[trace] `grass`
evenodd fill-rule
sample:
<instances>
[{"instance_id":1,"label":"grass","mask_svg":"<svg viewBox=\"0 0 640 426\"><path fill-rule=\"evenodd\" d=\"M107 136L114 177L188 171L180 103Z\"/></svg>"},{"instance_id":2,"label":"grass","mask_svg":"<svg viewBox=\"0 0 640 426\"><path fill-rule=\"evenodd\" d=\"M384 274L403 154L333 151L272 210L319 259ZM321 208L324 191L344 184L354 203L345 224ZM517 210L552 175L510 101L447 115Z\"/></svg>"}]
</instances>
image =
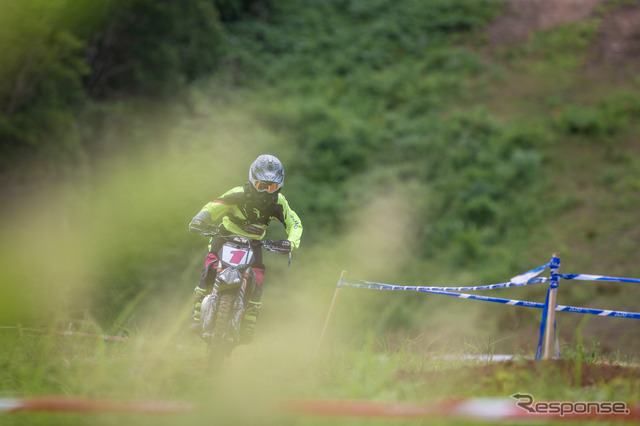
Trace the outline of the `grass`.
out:
<instances>
[{"instance_id":1,"label":"grass","mask_svg":"<svg viewBox=\"0 0 640 426\"><path fill-rule=\"evenodd\" d=\"M316 354L315 337L294 329L265 329L252 346L238 347L219 376L212 376L204 367L204 348L199 340L183 333L182 324L164 328L163 332L141 330L132 342L108 342L96 339L0 330L0 380L3 398L56 395L114 400L192 402L198 407L192 412L167 416L132 414L87 414L27 413L3 415L2 423L11 425L32 424L166 425L232 424L298 425L317 424L411 424L419 420L377 420L341 417L337 418L288 413L278 408L282 401L304 399L338 399L406 403L433 403L449 399L473 397L509 398L513 393L529 393L538 400L639 401L638 368L602 365L603 358L594 355L597 349L575 348L575 360L536 362L524 359L501 362L487 362L490 354L472 344L468 353L483 355L479 361L457 357L443 357L442 353L421 349L414 340L407 338L398 345L370 335L367 343L359 347L330 344ZM485 346L489 351L494 347L490 341Z\"/></svg>"},{"instance_id":2,"label":"grass","mask_svg":"<svg viewBox=\"0 0 640 426\"><path fill-rule=\"evenodd\" d=\"M434 106L444 110L435 117L451 118L457 107L436 88L448 88L454 76L421 75L419 63L408 61L368 74L322 79L304 95L291 95L310 84L307 78L256 91L224 89L206 82L194 90L195 115L158 114L136 128L135 140L149 139L136 154L120 154L98 165L97 172L81 175L62 197L48 185L27 203L16 201L3 222L0 264L0 317L5 323L25 315L24 306L64 330L70 320L50 321L50 316L90 302L109 310L96 320L81 310L70 313L79 330L94 333L124 333L136 339L128 343L0 330L0 388L3 397L62 395L111 399L193 401L202 409L180 416L22 414L1 417L2 424L248 424L410 424L419 422L322 418L285 414L274 407L283 398L362 399L391 402L429 402L458 397L508 397L516 392L529 392L537 398L639 401L637 369L602 364L636 361L638 325L623 319L589 317L558 313L558 325L566 361L531 363L522 355L517 361L495 363L465 360L463 355L490 356L508 349L520 355L529 354L537 333L540 311L508 307L486 307L467 301L444 300L426 295L350 293L342 298L335 324L345 333L317 357L316 338L341 269L348 269L350 277L393 283L465 285L495 282L547 261L552 251L562 252L563 272L637 276L638 156L634 101L624 115L625 98L611 95L618 83L599 75L576 72L587 46L570 44L594 36L591 23L549 31L502 59L509 64L488 64L497 74L480 72L473 56L458 50L429 59L469 68L450 89L467 92L458 108L463 112L481 105L511 132L524 126L520 142L541 152L540 179L549 178L543 194L535 193L535 202L548 209L545 223L485 247L474 232L467 233L469 251L477 251L477 260L456 268L454 250L440 247L432 256L417 256L413 246L420 227L434 224L415 207L436 201L428 189L402 177L407 164L385 167L389 150L380 149L381 162L371 153L369 172L347 181L354 188L377 188L376 182L397 182L346 214L326 215L323 221L348 217L344 232L328 233L312 209L305 218L306 241L290 270L269 258L271 286L263 310L265 328L253 346L239 348L221 376L213 377L205 370L202 343L182 334L187 295L195 284L204 244L189 238L185 224L203 203L246 178L246 160L269 150L290 164L299 163L310 130L333 136L339 127L355 148L364 128L364 140L385 130L394 141L393 121L409 128L405 147L417 146L430 127L413 123L417 113L431 118ZM558 303L635 311L635 288L562 282ZM294 209L306 193L315 209L323 197L329 209L350 202L346 196L335 202L337 183L325 192L304 185L304 166L287 183ZM379 117L378 103L362 106L357 93L378 90L371 99L389 102ZM500 296L543 302L545 296L526 289L523 296L505 291ZM105 149L124 137L114 129L102 137ZM37 259L39 275L33 273L35 240L46 255ZM342 151L338 142L335 152L359 159L359 151ZM616 90L635 91L638 80ZM515 225L535 214L525 210ZM313 98L330 87L332 96ZM339 172L330 160L327 172ZM311 172L319 159L311 155ZM555 46L562 54L546 55ZM159 210L165 217L149 216ZM566 48L578 53L566 56Z\"/></svg>"},{"instance_id":3,"label":"grass","mask_svg":"<svg viewBox=\"0 0 640 426\"><path fill-rule=\"evenodd\" d=\"M524 360L507 364L447 359L446 354L495 354L510 346L522 350L522 337L536 336L539 313L510 307L491 308L492 315L469 301L445 301L424 295L352 293L341 301L338 324L357 334L349 346L334 342L328 353L316 359L314 336L318 335L317 317L324 315L341 269L347 267L351 277L394 283L398 272L389 267L390 253L409 252L411 206L398 191L364 207L366 211L353 218L352 232L305 247L296 257L291 271L273 259L269 259L272 282L264 315L273 332L258 339L253 346L239 348L222 376L211 378L204 369L202 344L181 333L179 307L146 304L130 294L113 293L131 304L111 314L112 322L95 320L88 316L78 323L79 330L95 333L126 333L137 340L128 343L0 331L0 380L3 397L62 395L111 399L193 401L205 408L177 418L133 415L27 414L4 416L8 424L194 424L235 424L409 424L419 422L321 418L285 414L274 408L279 399L296 397L411 402L429 402L458 397L507 397L516 392L529 392L537 398L612 400L638 401L638 377L622 374L615 379L582 385L578 380L590 366L605 360L630 361L628 354L602 356L589 343L608 339L616 331L628 330L626 341L633 345L633 327L629 320L594 318L585 326L583 343L570 339L564 355L576 363L563 370L563 366L536 369ZM74 247L66 229L58 233L70 248L55 253L53 242L47 244L49 257L44 270L54 271L72 257L75 277L66 293L61 288L70 277L66 268L48 276L57 278L35 286L38 303L32 306L47 306L47 314L65 310L51 299L38 296L54 291L57 298L78 297L79 290L95 293L97 288L86 284L95 281L93 261L110 258L105 241L116 258L108 265L116 265L119 259L139 259L139 241L148 241L151 231L132 236L136 223L120 232L120 222L110 223L107 206L102 207L102 232L113 234L113 241L85 232ZM129 206L131 213L123 217L142 217L131 206L136 199L120 192L124 182L159 182L165 190L168 184L160 178L168 169L173 180L184 175L179 163L200 164L199 150L176 150L170 158L149 171L117 168L109 181L92 188L96 198L117 208ZM500 277L546 262L559 243L570 244L572 252L563 249L563 272L614 273L602 259L602 264L590 262L593 244L584 245L578 232L576 242L566 243L567 231L545 241L553 229L547 229L517 257L534 261L515 267L512 260L499 267ZM154 289L147 299L182 298L190 291L179 287L195 277L201 261L200 252L190 265L170 246L175 262L164 266L154 257L154 273L145 275L143 290ZM419 264L412 256L413 283L428 284L480 284L478 275L491 266L489 261L457 271L436 264L438 259ZM583 182L593 182L590 171L614 167L614 163L587 167L589 158L601 148L580 151L571 146L562 153L585 162L576 175L575 192L587 190ZM609 211L606 205L586 210L579 223L571 210L584 205L559 208L557 223L573 231ZM196 192L209 193L209 182L184 178L172 185L187 189L192 181L198 184L173 204L191 204L197 209L202 203ZM263 133L262 127L237 131L231 112L225 121L230 133L248 142ZM571 337L579 317L559 314L559 328ZM20 245L16 259L30 259L35 233ZM583 297L584 288L576 290L563 282L559 296ZM614 221L598 226L599 234L622 229L626 224ZM172 212L172 230L184 225L183 210ZM22 297L9 283L22 282L19 276L3 281L3 289ZM184 126L176 130L195 146L194 132ZM608 323L593 336L588 327L601 321ZM69 320L57 320L50 325L66 329ZM636 308L610 305L595 306L632 311ZM391 226L386 219L391 215L404 218ZM130 291L126 275L118 288ZM166 268L167 276L156 278L159 268ZM165 237L159 245L184 238ZM601 195L608 200L618 195L615 191ZM289 304L301 312L280 310ZM300 326L289 330L286 321ZM614 186L620 181L614 176L609 178ZM542 301L544 296L522 299ZM462 319L452 323L451 314ZM306 299L314 299L315 305L306 304ZM560 171L569 174L570 166ZM560 158L552 166L562 165ZM97 254L91 255L92 243ZM564 298L559 303L572 304Z\"/></svg>"}]
</instances>

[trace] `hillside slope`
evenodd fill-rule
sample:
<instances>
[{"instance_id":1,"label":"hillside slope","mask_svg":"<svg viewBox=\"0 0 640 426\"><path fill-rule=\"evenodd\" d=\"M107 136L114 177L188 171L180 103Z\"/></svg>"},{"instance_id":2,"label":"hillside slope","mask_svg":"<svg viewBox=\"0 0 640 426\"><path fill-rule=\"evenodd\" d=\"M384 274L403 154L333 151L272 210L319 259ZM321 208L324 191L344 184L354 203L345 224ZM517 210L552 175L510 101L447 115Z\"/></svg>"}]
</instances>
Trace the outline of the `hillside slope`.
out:
<instances>
[{"instance_id":1,"label":"hillside slope","mask_svg":"<svg viewBox=\"0 0 640 426\"><path fill-rule=\"evenodd\" d=\"M126 100L103 106L117 111L93 135L96 149L80 167L55 182L47 169L36 169L39 178L24 186L5 181L4 190L13 195L3 208L3 299L7 321L22 317L20 305L34 310L31 293L50 308L81 317L89 307L98 320L116 328L132 328L169 300L186 301L197 277L203 245L186 233L186 224L205 202L246 178L246 166L255 155L269 151L281 157L287 170L286 195L306 226L303 244L292 272L273 262L271 304L311 327L320 327L341 269L355 278L402 284L458 285L499 283L527 269L546 263L553 252L561 252L564 272L640 277L638 262L640 187L640 113L638 53L640 2L512 0L505 3L488 0L325 1L312 9L302 0L280 0L262 14L225 24L232 48L212 78L197 82L172 101ZM418 294L351 294L340 315L345 331L362 340L366 330L423 336L426 342L442 337L442 347L506 339L497 349L530 351L535 342L540 313ZM633 285L562 283L558 303L635 311L639 292ZM607 351L636 351L638 326L629 320L589 318L583 328L584 341L599 340ZM581 316L566 314L559 317L561 341L574 344ZM544 289L524 289L495 295L543 302ZM33 274L33 246L35 241L46 255ZM130 301L150 291L158 297L144 299L142 309L130 309ZM278 315L265 313L266 321L278 321Z\"/></svg>"}]
</instances>

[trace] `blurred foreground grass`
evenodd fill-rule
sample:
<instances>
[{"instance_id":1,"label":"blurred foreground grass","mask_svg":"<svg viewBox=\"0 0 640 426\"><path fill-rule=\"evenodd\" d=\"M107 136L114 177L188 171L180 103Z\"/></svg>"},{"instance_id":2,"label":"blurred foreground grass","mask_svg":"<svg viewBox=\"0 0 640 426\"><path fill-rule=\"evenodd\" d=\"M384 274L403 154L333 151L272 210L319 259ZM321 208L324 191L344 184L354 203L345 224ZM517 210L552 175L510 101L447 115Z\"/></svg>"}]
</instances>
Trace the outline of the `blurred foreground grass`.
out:
<instances>
[{"instance_id":1,"label":"blurred foreground grass","mask_svg":"<svg viewBox=\"0 0 640 426\"><path fill-rule=\"evenodd\" d=\"M339 234L319 235L322 230L306 227L302 246L288 270L285 259L266 252L265 305L254 345L238 348L220 376L214 377L205 369L203 344L185 333L191 293L198 276L206 240L187 233L187 223L206 201L245 181L249 162L264 151L276 154L288 165L296 161L287 139L232 102L214 105L204 92L196 113L177 121L159 114L130 137L143 139L139 148L100 161L90 173L78 172L64 183L44 181L29 195L3 207L0 246L0 325L28 325L65 330L71 322L78 331L125 335L135 340L125 343L0 330L0 390L4 397L59 395L110 399L192 401L200 408L194 413L178 416L21 414L0 419L8 424L194 424L388 424L394 421L322 418L288 415L276 409L278 400L289 398L327 398L430 402L450 397L507 397L516 392L532 392L538 398L638 401L638 375L582 386L551 368L546 371L520 369L464 370L465 362L442 359L442 354L490 354L505 351L531 355L539 321L540 311L501 306L490 314L480 304L413 293L345 291L338 306L327 353L315 356L319 335L337 279L344 268L352 278L391 283L408 276L417 284L449 285L484 284L478 278L522 271L513 269L513 248L505 246L493 257L502 261L453 270L437 253L427 260L416 254L416 226L426 220L416 215L415 183L376 186L370 200L351 212ZM590 318L589 322L607 322L598 337L624 332L631 336L635 326L622 319ZM532 268L547 261L549 242L539 243L534 252L545 250L543 258L530 259L531 252L518 253L518 262ZM544 301L543 289L537 294L527 293L522 299ZM112 129L104 144L120 135ZM562 317L559 326L573 332ZM573 347L574 357L586 349ZM562 297L571 290L563 286ZM296 208L295 196L288 201Z\"/></svg>"},{"instance_id":2,"label":"blurred foreground grass","mask_svg":"<svg viewBox=\"0 0 640 426\"><path fill-rule=\"evenodd\" d=\"M135 340L128 343L0 330L0 389L3 397L58 395L119 400L194 402L199 408L193 413L175 416L56 414L17 414L0 418L1 424L122 424L233 424L298 425L317 424L411 424L419 421L319 418L285 413L277 409L279 400L291 398L361 399L391 402L432 402L451 397L507 397L516 392L532 392L538 398L638 401L637 375L583 386L554 370L528 372L524 369L463 370L469 362L443 359L443 354L490 354L508 350L528 355L536 335L540 312L511 313L514 307L500 307L500 315L488 317L478 303L453 301L412 293L344 291L337 310L326 352L316 354L318 339L338 277L345 267L350 277L395 283L401 268L415 269L418 277L428 276L434 284L476 282L472 271L453 271L438 265L437 258L416 266L411 187L386 187L347 219L344 233L314 238L314 244L304 244L288 270L285 258L265 253L268 269L263 311L254 345L238 348L220 376L214 377L205 368L203 343L185 333L192 289L197 279L206 241L188 233L185 225L205 202L245 180L248 161L264 151L288 158L285 146L243 111L206 105L201 110L204 116L187 119L163 136L167 139L127 156L110 158L91 174L61 185L47 181L29 197L3 211L0 245L0 324L66 330L70 322L77 331L125 335ZM496 323L505 320L510 330Z\"/></svg>"},{"instance_id":3,"label":"blurred foreground grass","mask_svg":"<svg viewBox=\"0 0 640 426\"><path fill-rule=\"evenodd\" d=\"M0 381L3 398L54 395L114 400L143 401L190 402L197 407L191 412L171 415L22 413L2 415L0 423L14 425L94 424L99 425L196 425L227 424L232 425L416 424L425 420L381 420L353 417L323 417L288 413L281 409L281 401L303 399L349 399L385 402L432 403L452 398L483 397L507 398L517 392L529 393L539 400L620 401L635 402L640 398L637 368L615 367L616 375L598 374L602 360L587 362L575 357L574 363L533 362L522 359L504 362L493 362L442 357L442 353L418 350L409 341L403 347L390 349L374 338L362 347L328 346L316 353L317 337L304 332L304 327L286 326L263 331L252 345L238 347L219 375L214 375L205 368L203 343L165 320L163 330L140 330L132 342L122 343L67 336L44 335L24 332L21 336L16 330L0 330ZM453 422L443 419L429 419L430 424L469 424L468 418ZM96 332L95 325L85 324L86 330Z\"/></svg>"}]
</instances>

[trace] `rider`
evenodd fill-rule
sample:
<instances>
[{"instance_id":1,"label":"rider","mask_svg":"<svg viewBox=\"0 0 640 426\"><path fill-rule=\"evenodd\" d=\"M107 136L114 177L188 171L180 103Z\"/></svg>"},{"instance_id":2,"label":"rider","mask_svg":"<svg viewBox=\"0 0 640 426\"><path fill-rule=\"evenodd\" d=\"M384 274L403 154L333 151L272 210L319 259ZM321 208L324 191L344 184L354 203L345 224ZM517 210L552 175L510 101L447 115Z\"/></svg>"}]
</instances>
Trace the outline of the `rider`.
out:
<instances>
[{"instance_id":1,"label":"rider","mask_svg":"<svg viewBox=\"0 0 640 426\"><path fill-rule=\"evenodd\" d=\"M303 228L298 216L290 207L284 196L280 193L284 180L284 169L279 159L271 155L260 155L250 166L249 181L242 186L233 188L218 198L206 204L192 220L189 226L190 231L196 233L203 230L211 230L218 224L221 234L234 234L257 240L264 238L269 222L273 219L277 219L285 226L287 239L275 242L282 253L286 253L299 246ZM198 334L201 326L200 309L204 297L211 292L215 278L219 260L217 254L225 240L219 237L212 237L199 282L194 291L195 299L190 329ZM255 250L255 262L253 268L257 285L245 312L240 333L241 343L251 343L258 314L261 308L262 284L265 268L260 247Z\"/></svg>"}]
</instances>

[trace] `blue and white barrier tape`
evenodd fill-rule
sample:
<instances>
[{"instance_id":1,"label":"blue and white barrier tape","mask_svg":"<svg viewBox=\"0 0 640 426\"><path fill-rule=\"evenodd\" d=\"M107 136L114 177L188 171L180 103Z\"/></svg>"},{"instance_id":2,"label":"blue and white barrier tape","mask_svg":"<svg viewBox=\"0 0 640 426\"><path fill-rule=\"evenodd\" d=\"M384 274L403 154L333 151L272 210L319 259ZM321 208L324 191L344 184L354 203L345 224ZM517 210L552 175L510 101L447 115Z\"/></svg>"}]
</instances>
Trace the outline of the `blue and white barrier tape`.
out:
<instances>
[{"instance_id":1,"label":"blue and white barrier tape","mask_svg":"<svg viewBox=\"0 0 640 426\"><path fill-rule=\"evenodd\" d=\"M341 284L351 287L379 290L410 290L450 296L473 300L478 300L515 306L521 306L542 309L546 306L544 303L533 302L476 295L440 290L436 286L429 290L429 287L420 287L394 286L386 284L371 283L367 284L359 284L341 279ZM560 305L556 305L555 311L560 311L595 315L599 316L618 317L627 318L640 319L640 313L597 309L578 307Z\"/></svg>"},{"instance_id":2,"label":"blue and white barrier tape","mask_svg":"<svg viewBox=\"0 0 640 426\"><path fill-rule=\"evenodd\" d=\"M549 282L554 277L535 277L550 265L544 265L536 269L514 277L509 282L485 285L473 286L461 286L457 287L445 286L403 286L360 280L349 280L341 279L338 284L339 286L343 285L352 286L357 285L363 288L374 288L385 287L385 289L394 290L437 291L470 291L491 290L505 288L516 287ZM597 281L624 282L631 283L640 283L640 279L614 277L598 275L580 274L552 274L559 278L570 280Z\"/></svg>"},{"instance_id":3,"label":"blue and white barrier tape","mask_svg":"<svg viewBox=\"0 0 640 426\"><path fill-rule=\"evenodd\" d=\"M619 282L636 283L640 283L640 279L630 278L625 278L605 276L600 275L578 274L564 274L560 276L566 280L573 280L596 281L608 281Z\"/></svg>"},{"instance_id":4,"label":"blue and white barrier tape","mask_svg":"<svg viewBox=\"0 0 640 426\"><path fill-rule=\"evenodd\" d=\"M433 286L402 286L359 280L349 280L341 279L338 285L355 286L363 288L375 289L398 290L427 291L470 291L489 290L513 287L519 287L534 284L549 282L549 277L536 277L522 283L518 283L510 282L476 286L451 287Z\"/></svg>"},{"instance_id":5,"label":"blue and white barrier tape","mask_svg":"<svg viewBox=\"0 0 640 426\"><path fill-rule=\"evenodd\" d=\"M364 287L371 288L386 287L391 290L440 291L470 291L489 290L513 287L517 287L534 284L549 282L550 278L546 277L542 277L536 278L538 275L550 266L550 264L546 264L511 278L509 282L485 285L475 286L443 287L445 286L400 286L389 284L380 283L361 280L351 280L350 282L341 277L338 283L339 288L342 284L347 285L358 284L373 287Z\"/></svg>"},{"instance_id":6,"label":"blue and white barrier tape","mask_svg":"<svg viewBox=\"0 0 640 426\"><path fill-rule=\"evenodd\" d=\"M380 290L407 290L431 293L476 300L542 309L542 317L540 327L540 335L535 358L537 360L542 358L542 343L547 325L547 311L549 304L550 293L558 288L561 279L572 280L597 281L608 281L632 283L640 283L640 279L614 277L598 275L580 274L559 274L561 263L559 254L554 254L550 262L511 278L509 282L494 284L475 286L443 287L429 286L402 286L358 280L347 281L342 276L338 282L338 289L342 286ZM541 303L458 293L460 291L468 291L489 290L503 288L550 282L545 303ZM640 313L558 305L556 304L554 310L601 316L640 319ZM560 358L560 353L555 320L553 326L555 337L556 356ZM537 276L549 267L550 277L539 277Z\"/></svg>"},{"instance_id":7,"label":"blue and white barrier tape","mask_svg":"<svg viewBox=\"0 0 640 426\"><path fill-rule=\"evenodd\" d=\"M511 278L509 282L518 283L525 283L531 280L532 278L536 277L545 270L550 267L550 263L546 264L538 267Z\"/></svg>"},{"instance_id":8,"label":"blue and white barrier tape","mask_svg":"<svg viewBox=\"0 0 640 426\"><path fill-rule=\"evenodd\" d=\"M614 317L627 318L640 319L640 313L620 311L616 311L597 309L577 307L568 306L560 305L556 305L556 311L573 312L577 313L590 314L599 316Z\"/></svg>"}]
</instances>

